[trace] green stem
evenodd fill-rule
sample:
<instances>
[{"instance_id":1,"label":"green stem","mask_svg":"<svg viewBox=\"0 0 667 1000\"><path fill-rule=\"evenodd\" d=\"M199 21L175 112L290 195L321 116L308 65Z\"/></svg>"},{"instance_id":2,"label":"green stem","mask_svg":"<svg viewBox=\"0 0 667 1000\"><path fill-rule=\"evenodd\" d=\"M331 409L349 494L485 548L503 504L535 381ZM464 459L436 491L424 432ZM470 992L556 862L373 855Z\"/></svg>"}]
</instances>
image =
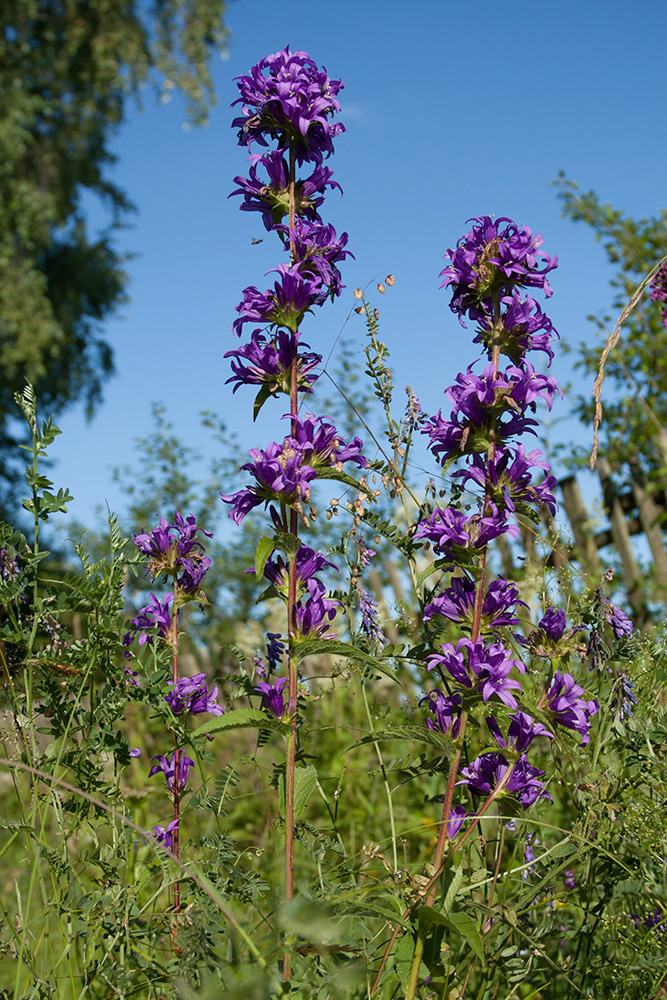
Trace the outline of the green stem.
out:
<instances>
[{"instance_id":1,"label":"green stem","mask_svg":"<svg viewBox=\"0 0 667 1000\"><path fill-rule=\"evenodd\" d=\"M284 894L286 904L293 898L294 872L294 803L297 736L297 710L298 666L293 655L292 644L296 632L295 611L297 580L296 554L289 560L287 621L288 627L288 705L287 712L291 728L286 740L285 791L285 842L284 846L285 884ZM295 223L295 176L296 160L294 148L291 144L289 167L289 207L290 255L292 266L295 260L295 247L292 233ZM296 417L298 409L298 357L295 349L290 378L290 412L292 416L292 435L296 436ZM291 977L291 955L288 950L289 939L286 934L284 941L283 964L283 980L288 981ZM293 508L290 512L290 534L298 537L298 514ZM293 344L296 340L296 335L292 334Z\"/></svg>"},{"instance_id":2,"label":"green stem","mask_svg":"<svg viewBox=\"0 0 667 1000\"><path fill-rule=\"evenodd\" d=\"M173 590L174 598L172 609L170 636L173 656L172 663L172 680L175 686L179 679L179 649L178 626L178 611L177 602L178 594L176 581L174 580ZM180 751L178 747L178 737L175 738L177 744L174 754L173 805L174 820L178 823L180 819ZM174 909L177 919L180 913L180 883L178 879L174 884ZM177 824L173 831L173 852L177 859L179 855L179 828Z\"/></svg>"},{"instance_id":3,"label":"green stem","mask_svg":"<svg viewBox=\"0 0 667 1000\"><path fill-rule=\"evenodd\" d=\"M398 871L397 854L397 845L394 813L392 796L379 743L375 740L373 744L379 761L387 799L390 823L392 847L392 855L394 872ZM375 731L369 707L366 690L366 682L362 677L361 684L362 694L366 715L371 733Z\"/></svg>"}]
</instances>

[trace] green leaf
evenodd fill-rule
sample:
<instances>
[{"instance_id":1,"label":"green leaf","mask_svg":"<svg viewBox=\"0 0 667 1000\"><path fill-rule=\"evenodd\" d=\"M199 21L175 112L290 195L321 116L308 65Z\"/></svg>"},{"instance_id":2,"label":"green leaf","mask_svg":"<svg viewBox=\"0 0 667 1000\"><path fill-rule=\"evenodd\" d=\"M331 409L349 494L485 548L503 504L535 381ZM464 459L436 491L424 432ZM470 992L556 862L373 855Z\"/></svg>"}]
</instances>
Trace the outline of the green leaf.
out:
<instances>
[{"instance_id":1,"label":"green leaf","mask_svg":"<svg viewBox=\"0 0 667 1000\"><path fill-rule=\"evenodd\" d=\"M294 813L295 819L301 816L312 793L316 789L318 778L317 769L313 764L306 767L296 767L295 772L295 792Z\"/></svg>"},{"instance_id":2,"label":"green leaf","mask_svg":"<svg viewBox=\"0 0 667 1000\"><path fill-rule=\"evenodd\" d=\"M263 577L265 565L274 549L274 540L266 536L262 536L258 541L255 556L255 573L257 581L260 581Z\"/></svg>"},{"instance_id":3,"label":"green leaf","mask_svg":"<svg viewBox=\"0 0 667 1000\"><path fill-rule=\"evenodd\" d=\"M264 385L260 389L255 398L253 406L253 422L256 420L265 402L274 395L270 386Z\"/></svg>"},{"instance_id":4,"label":"green leaf","mask_svg":"<svg viewBox=\"0 0 667 1000\"><path fill-rule=\"evenodd\" d=\"M362 487L358 480L344 472L338 471L332 467L317 467L317 479L328 479L337 481L345 484L359 491L368 493L369 497L369 503L374 501L369 490Z\"/></svg>"},{"instance_id":5,"label":"green leaf","mask_svg":"<svg viewBox=\"0 0 667 1000\"><path fill-rule=\"evenodd\" d=\"M339 901L336 904L336 914L355 915L363 917L373 917L399 924L406 928L410 926L409 921L404 919L397 911L393 910L386 906L381 906L376 904Z\"/></svg>"},{"instance_id":6,"label":"green leaf","mask_svg":"<svg viewBox=\"0 0 667 1000\"><path fill-rule=\"evenodd\" d=\"M292 652L298 663L307 656L322 653L343 656L347 658L366 665L400 683L394 672L387 668L382 661L351 644L336 640L318 639L295 640L292 646Z\"/></svg>"},{"instance_id":7,"label":"green leaf","mask_svg":"<svg viewBox=\"0 0 667 1000\"><path fill-rule=\"evenodd\" d=\"M260 710L243 708L233 710L220 717L214 718L193 731L194 736L207 733L213 733L224 730L244 728L255 728L274 731L285 735L290 731L291 727L272 716Z\"/></svg>"},{"instance_id":8,"label":"green leaf","mask_svg":"<svg viewBox=\"0 0 667 1000\"><path fill-rule=\"evenodd\" d=\"M299 537L289 533L277 532L273 539L273 544L275 549L284 553L290 559L295 557L301 547L301 541Z\"/></svg>"},{"instance_id":9,"label":"green leaf","mask_svg":"<svg viewBox=\"0 0 667 1000\"><path fill-rule=\"evenodd\" d=\"M431 575L442 568L434 562L429 564L425 569L421 571L417 579L417 587L420 587L425 580Z\"/></svg>"},{"instance_id":10,"label":"green leaf","mask_svg":"<svg viewBox=\"0 0 667 1000\"><path fill-rule=\"evenodd\" d=\"M347 750L349 751L362 745L377 742L386 742L399 739L421 742L436 747L449 756L452 752L452 746L445 736L436 731L421 727L405 725L369 734L352 744Z\"/></svg>"},{"instance_id":11,"label":"green leaf","mask_svg":"<svg viewBox=\"0 0 667 1000\"><path fill-rule=\"evenodd\" d=\"M566 838L551 849L549 853L552 857L556 858L565 856L575 852L577 849L576 845L568 838Z\"/></svg>"},{"instance_id":12,"label":"green leaf","mask_svg":"<svg viewBox=\"0 0 667 1000\"><path fill-rule=\"evenodd\" d=\"M485 962L484 952L481 937L474 920L468 913L462 912L458 912L449 915L448 919L453 931L464 938L478 959L483 963Z\"/></svg>"}]
</instances>

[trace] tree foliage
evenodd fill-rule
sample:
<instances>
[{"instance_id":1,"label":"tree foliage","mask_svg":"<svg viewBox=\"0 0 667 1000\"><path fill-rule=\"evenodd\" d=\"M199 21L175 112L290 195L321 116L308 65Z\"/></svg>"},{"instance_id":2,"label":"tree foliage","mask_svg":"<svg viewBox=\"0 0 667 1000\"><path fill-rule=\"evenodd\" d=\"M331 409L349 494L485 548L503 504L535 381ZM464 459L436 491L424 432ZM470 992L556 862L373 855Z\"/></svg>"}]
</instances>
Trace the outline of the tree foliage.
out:
<instances>
[{"instance_id":1,"label":"tree foliage","mask_svg":"<svg viewBox=\"0 0 667 1000\"><path fill-rule=\"evenodd\" d=\"M601 440L603 450L612 464L636 467L653 479L667 466L667 330L663 325L660 303L651 301L646 293L624 323L619 342L611 353L605 367ZM564 216L576 222L584 222L593 229L596 239L602 242L608 260L617 270L611 283L614 293L610 312L587 317L597 328L598 336L593 343L579 343L577 366L589 375L597 374L601 351L621 312L646 275L667 254L667 211L663 209L656 215L645 219L633 220L607 203L602 203L595 192L581 193L577 185L561 174L557 181ZM591 425L594 407L593 399L579 397L577 413L586 424Z\"/></svg>"},{"instance_id":2,"label":"tree foliage","mask_svg":"<svg viewBox=\"0 0 667 1000\"><path fill-rule=\"evenodd\" d=\"M214 99L208 63L212 50L223 47L228 33L223 24L224 0L6 0L0 7L0 364L4 373L0 393L0 454L11 448L12 394L21 391L26 377L34 384L44 406L55 413L83 397L89 414L100 399L103 382L113 371L113 351L101 334L101 323L124 301L127 276L112 236L134 207L125 193L108 178L115 159L109 147L126 114L127 102L149 81L168 90L179 87L185 97L190 118L200 122ZM85 192L98 196L109 212L109 226L99 235L88 232L82 200Z\"/></svg>"}]
</instances>

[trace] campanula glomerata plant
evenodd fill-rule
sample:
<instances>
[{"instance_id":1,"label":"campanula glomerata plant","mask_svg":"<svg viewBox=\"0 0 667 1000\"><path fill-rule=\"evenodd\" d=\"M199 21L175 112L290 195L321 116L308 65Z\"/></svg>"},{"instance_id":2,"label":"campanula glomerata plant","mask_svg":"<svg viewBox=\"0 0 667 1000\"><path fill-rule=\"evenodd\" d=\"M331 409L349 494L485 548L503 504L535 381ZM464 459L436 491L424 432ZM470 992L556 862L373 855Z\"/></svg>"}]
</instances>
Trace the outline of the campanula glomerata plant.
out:
<instances>
[{"instance_id":1,"label":"campanula glomerata plant","mask_svg":"<svg viewBox=\"0 0 667 1000\"><path fill-rule=\"evenodd\" d=\"M403 415L393 416L394 386L376 307L355 288L350 311L366 318L366 370L383 437L360 417L372 461L346 412L319 405L325 354L302 339L319 308L343 295L348 239L325 220L326 195L340 187L328 163L344 130L338 96L344 87L305 53L285 48L239 76L234 127L249 164L231 194L275 236L276 262L265 283L243 288L232 325L228 386L257 413L273 404L276 438L250 450L237 489L215 478L214 507L194 516L188 497L134 523L155 525L126 539L112 516L106 552L94 559L78 541L79 572L46 571L40 531L72 498L44 477L40 465L58 431L49 420L40 425L31 387L17 400L31 435L25 507L33 536L0 524L0 662L4 696L2 735L12 820L0 820L13 901L1 901L6 927L0 939L0 1000L83 1000L88 997L368 1000L567 1000L579 996L621 1000L663 995L666 886L667 720L656 686L667 666L664 640L643 636L610 597L613 572L590 582L554 563L557 480L539 445L540 415L562 396L549 370L559 337L543 306L557 262L529 227L505 217L479 215L447 254L440 278L457 321L474 344L469 365L444 387L444 407L429 415L410 386ZM234 595L239 579L256 583L257 607L237 614L230 643L192 641L192 626ZM212 535L216 509L228 514L232 541L221 556ZM520 553L534 535L541 568L537 585ZM358 416L372 409L346 385L342 399ZM149 594L127 611L132 578ZM652 301L664 306L664 273L652 285ZM375 287L382 296L395 282L391 274ZM329 479L340 496L321 501Z\"/></svg>"}]
</instances>

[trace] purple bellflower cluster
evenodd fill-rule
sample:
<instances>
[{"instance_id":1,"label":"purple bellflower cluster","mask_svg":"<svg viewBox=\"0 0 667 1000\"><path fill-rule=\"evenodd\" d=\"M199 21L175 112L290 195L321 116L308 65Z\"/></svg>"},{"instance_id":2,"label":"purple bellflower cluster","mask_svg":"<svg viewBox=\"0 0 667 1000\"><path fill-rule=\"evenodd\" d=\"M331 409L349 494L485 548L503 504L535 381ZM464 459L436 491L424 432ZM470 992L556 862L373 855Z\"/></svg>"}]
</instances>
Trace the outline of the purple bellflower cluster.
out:
<instances>
[{"instance_id":1,"label":"purple bellflower cluster","mask_svg":"<svg viewBox=\"0 0 667 1000\"><path fill-rule=\"evenodd\" d=\"M535 433L539 400L550 409L559 390L554 378L537 370L529 358L541 353L551 363L556 330L533 296L540 291L550 298L552 292L547 277L558 262L540 250L543 239L509 219L484 216L474 219L472 228L448 254L441 284L452 291L451 308L464 326L471 321L476 327L475 342L481 345L487 360L471 364L444 392L452 408L424 420L420 429L428 438L428 447L445 470L454 464L453 476L466 491L477 494L477 509L470 512L454 507L438 507L424 512L414 536L431 544L442 572L456 571L442 589L427 600L423 617L433 630L444 631L451 622L470 634L455 643L444 643L425 660L429 671L440 676L446 690L432 690L421 702L429 711L428 725L461 746L469 712L482 702L495 713L486 719L487 729L499 749L487 750L459 771L459 784L475 795L502 798L525 809L550 796L541 779L545 773L527 761L530 746L537 737L554 738L554 733L520 709L525 669L497 631L518 626L524 605L515 584L500 578L488 580L487 551L490 542L502 536L517 537L515 518L543 504L555 515L555 479L539 449L527 450L520 437ZM597 706L569 674L558 673L546 683L539 708L553 726L574 730L586 744ZM565 633L565 614L549 608L539 625L535 639L553 650ZM465 809L451 804L456 766L451 776L442 819L448 821L449 836L465 822ZM530 640L519 644L532 650Z\"/></svg>"},{"instance_id":2,"label":"purple bellflower cluster","mask_svg":"<svg viewBox=\"0 0 667 1000\"><path fill-rule=\"evenodd\" d=\"M345 129L332 119L340 109L338 98L343 82L331 79L305 52L285 49L261 60L248 74L237 78L241 114L231 123L238 131L238 143L249 150L249 177L236 176L233 195L242 197L241 211L260 213L266 231L276 233L286 258L272 271L272 286L264 291L252 285L244 289L232 330L241 338L250 325L250 340L225 355L231 359L234 393L243 385L256 386L255 413L270 396L286 395L290 432L282 439L251 450L243 469L252 480L237 493L220 495L230 507L230 517L239 525L255 507L268 507L276 537L297 536L299 524L310 524L304 507L311 502L311 484L323 472L328 478L343 473L345 464L365 468L360 439L345 443L329 419L300 411L300 394L310 394L323 359L301 340L300 326L308 313L343 291L340 266L350 254L347 234L337 234L333 226L322 221L321 212L328 191L340 187L324 162L332 154L334 139ZM286 603L289 640L334 638L331 628L340 604L328 598L319 574L332 564L304 544L273 552L262 569L273 593ZM296 679L293 675L286 692L287 678L261 681L256 689L267 711L278 718L295 717ZM280 666L285 646L280 633L270 633L267 649L269 675Z\"/></svg>"},{"instance_id":3,"label":"purple bellflower cluster","mask_svg":"<svg viewBox=\"0 0 667 1000\"><path fill-rule=\"evenodd\" d=\"M161 574L172 582L172 590L162 599L151 593L149 602L130 622L131 627L123 639L127 659L131 656L130 648L136 638L140 647L162 639L170 645L172 654L172 685L163 697L173 715L209 713L220 717L224 710L217 702L218 688L209 689L205 673L200 673L190 677L180 677L178 667L178 619L180 607L189 602L202 600L201 583L212 562L199 538L200 534L211 538L212 534L198 526L195 515L184 517L176 510L172 524L161 516L157 526L148 531L144 529L134 537L135 546L148 558L146 573L153 581ZM178 748L170 755L158 754L151 759L157 761L149 771L149 777L162 773L174 802L174 819L165 827L158 824L150 833L156 842L177 854L180 821L179 802L194 761ZM138 672L125 669L131 685L138 687ZM179 897L176 889L176 904L178 909Z\"/></svg>"}]
</instances>

